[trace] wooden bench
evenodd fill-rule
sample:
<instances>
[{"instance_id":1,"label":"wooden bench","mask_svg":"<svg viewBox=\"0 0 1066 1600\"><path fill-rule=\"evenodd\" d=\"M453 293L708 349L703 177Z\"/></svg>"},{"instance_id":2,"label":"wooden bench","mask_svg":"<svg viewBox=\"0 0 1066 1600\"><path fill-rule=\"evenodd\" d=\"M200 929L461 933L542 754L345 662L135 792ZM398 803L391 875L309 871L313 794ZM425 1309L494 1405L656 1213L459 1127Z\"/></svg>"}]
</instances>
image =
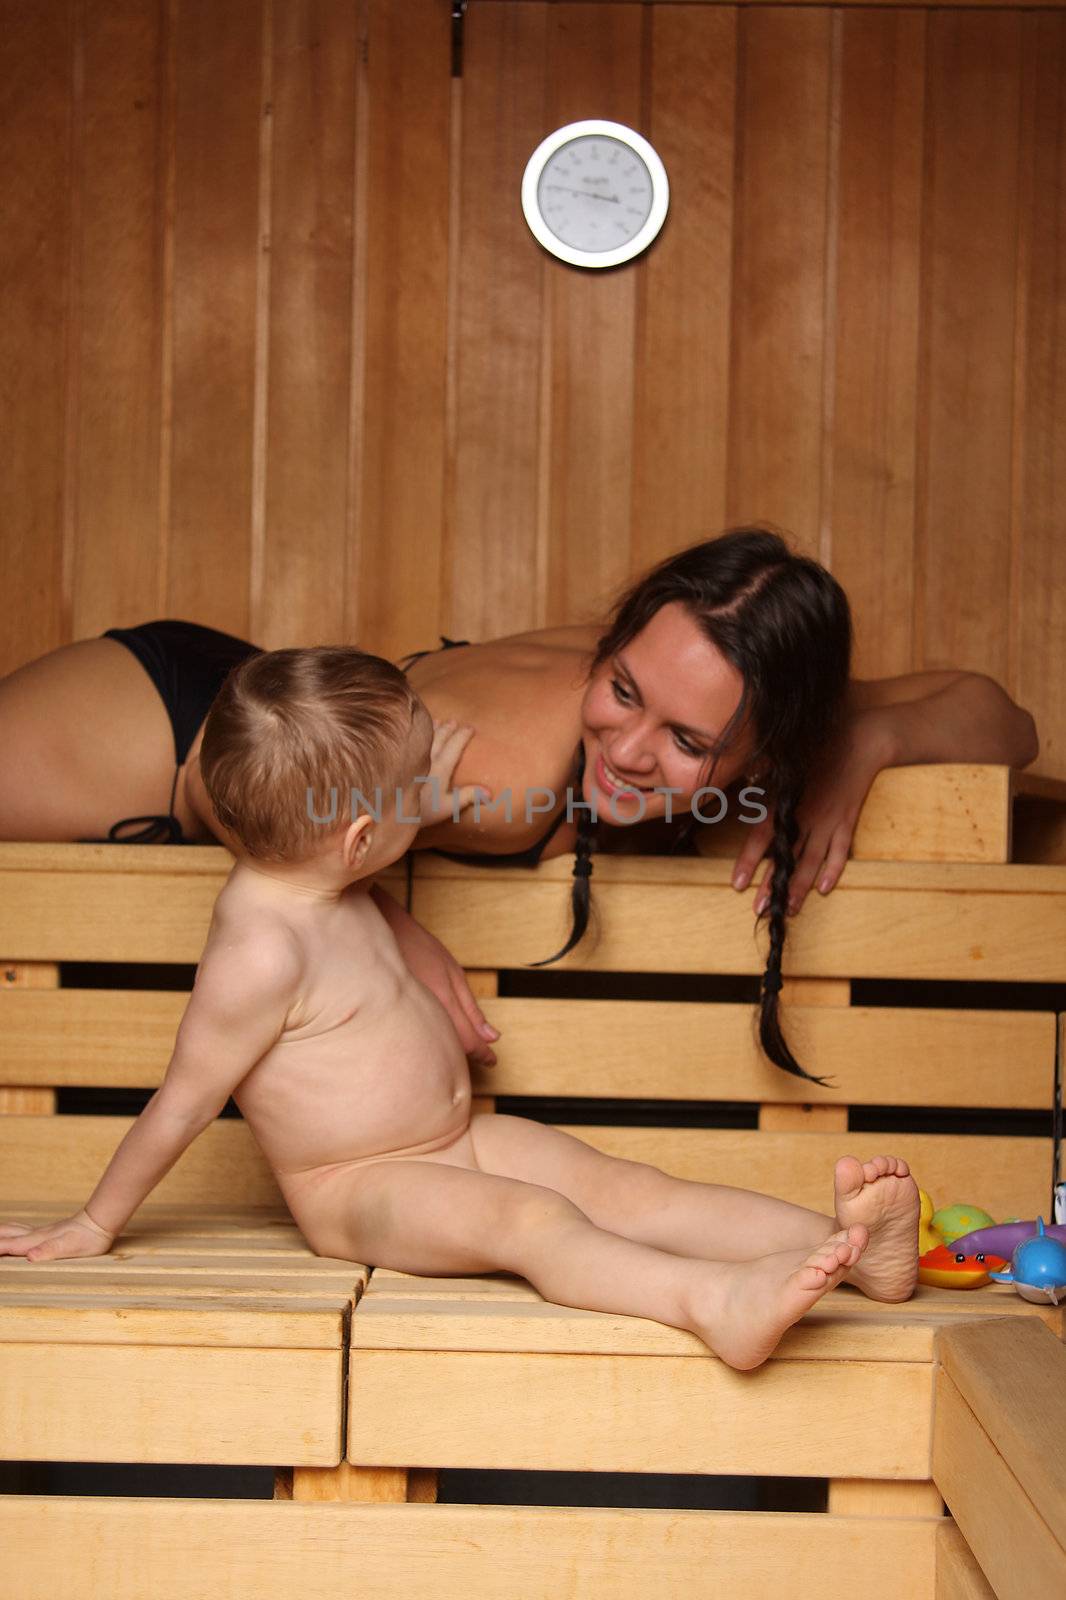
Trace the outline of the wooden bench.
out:
<instances>
[{"instance_id":1,"label":"wooden bench","mask_svg":"<svg viewBox=\"0 0 1066 1600\"><path fill-rule=\"evenodd\" d=\"M652 1582L679 1596L797 1593L931 1596L1063 1592L1065 1466L1047 1441L1062 1438L1064 1308L1031 1306L1004 1285L964 1294L923 1288L905 1306L877 1306L846 1286L826 1297L755 1374L724 1368L693 1335L651 1321L551 1306L517 1277L429 1280L312 1257L284 1212L272 1179L242 1122L221 1118L181 1159L108 1258L43 1266L0 1261L0 1456L9 1460L260 1464L277 1468L275 1501L14 1495L0 1496L0 1584L16 1600L55 1595L58 1573L77 1572L80 1592L117 1597L330 1596L347 1580L379 1596L643 1596ZM543 1115L604 1150L825 1208L835 1155L897 1150L939 1201L972 1200L999 1216L1047 1211L1052 1166L1049 1134L878 1133L878 1107L1051 1111L1059 1020L1054 1012L853 1005L851 983L868 977L1066 983L1066 866L851 862L839 888L792 924L786 959L786 1021L803 1061L835 1082L830 1090L790 1078L759 1058L747 1000L578 998L557 992L596 973L753 976L762 968L749 903L731 890L725 860L601 858L594 877L600 936L560 965L585 978L542 979L543 992L518 996L516 974L561 942L570 861L526 871L472 868L418 856L412 908L462 959L502 1035L497 1066L476 1078L480 1104L544 1101ZM229 858L220 850L1 845L0 858L0 1110L0 1211L15 1216L62 1214L88 1193L129 1118L54 1114L57 1090L81 1085L151 1089L163 1073L184 999L181 993L78 987L77 962L195 963ZM822 1514L434 1504L439 1470L461 1467L827 1478L828 1510ZM606 1104L602 1121L568 1122L558 1100ZM1006 1559L989 1533L994 1509L1017 1534ZM662 1126L697 1105L707 1126Z\"/></svg>"}]
</instances>

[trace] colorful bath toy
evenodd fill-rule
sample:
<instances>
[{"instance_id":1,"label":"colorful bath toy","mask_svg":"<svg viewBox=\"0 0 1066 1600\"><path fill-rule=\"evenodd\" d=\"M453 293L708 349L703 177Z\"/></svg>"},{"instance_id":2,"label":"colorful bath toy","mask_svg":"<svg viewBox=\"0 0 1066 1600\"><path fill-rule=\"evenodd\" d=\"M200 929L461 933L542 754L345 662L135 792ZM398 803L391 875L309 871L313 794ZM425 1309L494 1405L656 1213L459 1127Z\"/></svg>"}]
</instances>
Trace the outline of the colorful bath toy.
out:
<instances>
[{"instance_id":1,"label":"colorful bath toy","mask_svg":"<svg viewBox=\"0 0 1066 1600\"><path fill-rule=\"evenodd\" d=\"M1013 1250L1010 1269L1003 1271L991 1271L990 1276L994 1281L1012 1283L1019 1294L1031 1302L1057 1304L1066 1298L1066 1245L1049 1235L1042 1218L1037 1218L1037 1235L1022 1239Z\"/></svg>"},{"instance_id":2,"label":"colorful bath toy","mask_svg":"<svg viewBox=\"0 0 1066 1600\"><path fill-rule=\"evenodd\" d=\"M990 1227L982 1227L955 1240L956 1246L967 1251L991 1251L1009 1259L1016 1246L1024 1240L1037 1235L1037 1219L1001 1223ZM1066 1245L1066 1225L1048 1224L1043 1228L1046 1236Z\"/></svg>"},{"instance_id":3,"label":"colorful bath toy","mask_svg":"<svg viewBox=\"0 0 1066 1600\"><path fill-rule=\"evenodd\" d=\"M918 1278L920 1283L936 1287L956 1289L972 1289L988 1282L993 1270L1006 1267L1006 1260L997 1256L959 1250L956 1244L940 1244L919 1257Z\"/></svg>"},{"instance_id":4,"label":"colorful bath toy","mask_svg":"<svg viewBox=\"0 0 1066 1600\"><path fill-rule=\"evenodd\" d=\"M941 1237L944 1243L950 1245L962 1237L978 1229L992 1226L994 1219L983 1209L974 1205L965 1203L957 1203L937 1210L931 1220L932 1226Z\"/></svg>"},{"instance_id":5,"label":"colorful bath toy","mask_svg":"<svg viewBox=\"0 0 1066 1600\"><path fill-rule=\"evenodd\" d=\"M926 1191L919 1189L920 1205L918 1236L918 1249L920 1258L944 1242L943 1238L933 1225L934 1203Z\"/></svg>"}]
</instances>

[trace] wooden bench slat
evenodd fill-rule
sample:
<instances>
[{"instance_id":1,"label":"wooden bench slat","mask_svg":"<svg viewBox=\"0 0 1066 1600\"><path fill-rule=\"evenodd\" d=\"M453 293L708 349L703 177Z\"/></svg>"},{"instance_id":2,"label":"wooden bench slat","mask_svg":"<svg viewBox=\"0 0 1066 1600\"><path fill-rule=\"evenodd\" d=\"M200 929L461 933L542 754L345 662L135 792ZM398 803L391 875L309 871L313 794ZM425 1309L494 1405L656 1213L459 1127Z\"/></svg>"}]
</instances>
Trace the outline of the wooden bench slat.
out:
<instances>
[{"instance_id":1,"label":"wooden bench slat","mask_svg":"<svg viewBox=\"0 0 1066 1600\"><path fill-rule=\"evenodd\" d=\"M97 1298L143 1300L144 1295L157 1295L163 1289L167 1298L205 1298L222 1302L269 1300L320 1301L328 1295L343 1296L347 1305L357 1296L356 1281L331 1274L266 1274L249 1271L243 1277L239 1272L181 1271L168 1265L153 1272L130 1268L127 1262L109 1274L62 1270L65 1263L57 1262L54 1269L41 1263L31 1266L33 1295L76 1299L89 1289ZM14 1276L0 1264L0 1307L24 1298L26 1292Z\"/></svg>"},{"instance_id":2,"label":"wooden bench slat","mask_svg":"<svg viewBox=\"0 0 1066 1600\"><path fill-rule=\"evenodd\" d=\"M483 1001L484 1012L501 1031L496 1068L478 1072L474 1090L481 1093L626 1098L751 1100L755 1102L1048 1107L1052 1094L1056 1022L1054 1013L789 1005L784 1014L789 1037L811 1071L835 1079L831 1090L793 1080L765 1060L756 1046L751 1005L649 1001L492 998ZM0 996L0 1083L155 1087L162 1080L186 999L182 994L66 990L20 990Z\"/></svg>"},{"instance_id":3,"label":"wooden bench slat","mask_svg":"<svg viewBox=\"0 0 1066 1600\"><path fill-rule=\"evenodd\" d=\"M1033 1596L1066 1594L1066 1552L944 1369L937 1373L935 1397L933 1472L950 1512L999 1600L1030 1600ZM1061 1496L1062 1468L1056 1472Z\"/></svg>"},{"instance_id":4,"label":"wooden bench slat","mask_svg":"<svg viewBox=\"0 0 1066 1600\"><path fill-rule=\"evenodd\" d=\"M812 1132L799 1135L766 1131L561 1125L564 1130L608 1153L654 1164L677 1176L760 1191L820 1211L827 1211L831 1197L833 1164L841 1154L853 1154L863 1161L888 1151L907 1160L918 1182L939 1204L976 1203L997 1219L1009 1216L1035 1216L1047 1205L1050 1186L1050 1139L943 1134Z\"/></svg>"},{"instance_id":5,"label":"wooden bench slat","mask_svg":"<svg viewBox=\"0 0 1066 1600\"><path fill-rule=\"evenodd\" d=\"M820 1600L854 1600L856 1552L862 1552L864 1600L932 1600L938 1519L592 1507L265 1503L247 1500L155 1501L19 1495L0 1497L0 1540L9 1564L9 1586L20 1600L54 1600L58 1574L79 1573L110 1600L220 1600L223 1595L253 1595L259 1600L334 1600L339 1592L371 1593L378 1600L556 1600L557 1595L610 1595L613 1600L647 1600L648 1594L668 1593L672 1600L704 1600L709 1593L754 1599L781 1591L772 1573L816 1572Z\"/></svg>"},{"instance_id":6,"label":"wooden bench slat","mask_svg":"<svg viewBox=\"0 0 1066 1600\"><path fill-rule=\"evenodd\" d=\"M648 1319L593 1312L546 1303L528 1284L523 1296L496 1285L495 1292L478 1294L473 1285L450 1295L445 1279L384 1280L376 1273L353 1314L350 1348L401 1351L462 1350L617 1355L699 1356L707 1352L695 1334ZM872 1301L847 1285L832 1291L783 1336L776 1358L932 1362L937 1334L976 1317L996 1317L1004 1323L1026 1317L1066 1332L1066 1308L1023 1303L1007 1286L989 1285L975 1291L950 1291L919 1285L912 1300L894 1306Z\"/></svg>"},{"instance_id":7,"label":"wooden bench slat","mask_svg":"<svg viewBox=\"0 0 1066 1600\"><path fill-rule=\"evenodd\" d=\"M1055 892L1026 893L1020 883L999 887L972 885L965 895L949 884L925 888L896 880L891 887L860 886L859 877L873 871L871 864L857 863L828 898L812 895L791 925L784 963L785 976L1050 982L1066 980L1066 868L954 868L955 872L1054 874ZM750 913L726 882L695 894L690 886L605 880L597 884L599 931L560 961L555 969L738 974L761 973L765 960L765 932L755 939ZM413 913L466 966L520 967L554 953L568 929L567 901L555 883L538 879L517 895L501 874L464 883L459 894L453 880L416 878Z\"/></svg>"},{"instance_id":8,"label":"wooden bench slat","mask_svg":"<svg viewBox=\"0 0 1066 1600\"><path fill-rule=\"evenodd\" d=\"M937 1531L935 1600L996 1600L995 1594L954 1521L948 1517Z\"/></svg>"},{"instance_id":9,"label":"wooden bench slat","mask_svg":"<svg viewBox=\"0 0 1066 1600\"><path fill-rule=\"evenodd\" d=\"M1032 1321L1020 1327L993 1322L951 1327L938 1341L938 1355L944 1370L1014 1477L1066 1552L1066 1370L1066 1348Z\"/></svg>"},{"instance_id":10,"label":"wooden bench slat","mask_svg":"<svg viewBox=\"0 0 1066 1600\"><path fill-rule=\"evenodd\" d=\"M341 1297L310 1299L297 1303L260 1296L244 1301L201 1294L194 1300L168 1294L164 1288L125 1293L119 1303L108 1295L50 1293L26 1288L0 1295L0 1345L44 1344L235 1347L273 1349L341 1349L350 1302Z\"/></svg>"},{"instance_id":11,"label":"wooden bench slat","mask_svg":"<svg viewBox=\"0 0 1066 1600\"><path fill-rule=\"evenodd\" d=\"M608 1153L656 1165L677 1176L758 1190L822 1211L830 1201L834 1161L845 1152L867 1160L887 1147L910 1163L918 1179L939 1204L962 1202L980 1205L994 1217L1034 1216L1047 1207L1050 1179L1050 1139L944 1134L814 1132L798 1135L752 1130L589 1126L560 1124L563 1130ZM132 1119L99 1117L0 1119L0 1179L7 1194L0 1201L0 1220L18 1219L17 1199L37 1195L83 1203ZM246 1125L229 1119L215 1123L200 1136L163 1180L157 1192L164 1198L187 1201L202 1193L209 1201L244 1192L255 1202L268 1201L275 1184ZM162 1230L152 1239L155 1251L173 1247ZM252 1247L262 1255L286 1248L268 1243Z\"/></svg>"},{"instance_id":12,"label":"wooden bench slat","mask_svg":"<svg viewBox=\"0 0 1066 1600\"><path fill-rule=\"evenodd\" d=\"M255 1348L63 1343L0 1343L0 1455L6 1459L44 1461L185 1462L207 1464L332 1466L340 1460L343 1407L343 1351L339 1349Z\"/></svg>"},{"instance_id":13,"label":"wooden bench slat","mask_svg":"<svg viewBox=\"0 0 1066 1600\"><path fill-rule=\"evenodd\" d=\"M929 1436L915 1420L931 1417L932 1367L929 1363L770 1360L754 1375L736 1372L709 1354L665 1361L659 1356L604 1356L557 1354L383 1351L354 1349L350 1361L348 1461L365 1466L431 1465L460 1468L718 1473L923 1479L929 1476Z\"/></svg>"},{"instance_id":14,"label":"wooden bench slat","mask_svg":"<svg viewBox=\"0 0 1066 1600\"><path fill-rule=\"evenodd\" d=\"M68 1199L84 1203L133 1119L120 1116L0 1118L0 1210L9 1210L9 1199L38 1196L53 1201ZM162 1203L232 1203L236 1198L252 1204L281 1205L281 1197L274 1178L246 1126L237 1119L220 1119L204 1130L152 1193Z\"/></svg>"}]
</instances>

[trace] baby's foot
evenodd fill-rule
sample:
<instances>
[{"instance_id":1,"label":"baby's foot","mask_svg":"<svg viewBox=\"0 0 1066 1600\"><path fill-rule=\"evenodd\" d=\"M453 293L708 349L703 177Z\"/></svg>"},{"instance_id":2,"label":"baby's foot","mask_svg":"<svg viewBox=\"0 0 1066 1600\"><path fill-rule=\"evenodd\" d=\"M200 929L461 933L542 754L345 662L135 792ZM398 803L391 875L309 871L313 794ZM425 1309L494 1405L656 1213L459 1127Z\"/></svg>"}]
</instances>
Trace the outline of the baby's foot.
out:
<instances>
[{"instance_id":1,"label":"baby's foot","mask_svg":"<svg viewBox=\"0 0 1066 1600\"><path fill-rule=\"evenodd\" d=\"M919 1193L906 1161L882 1155L864 1163L850 1156L837 1160L834 1174L836 1217L842 1228L859 1222L869 1228L869 1249L847 1279L874 1300L898 1302L910 1297L917 1281Z\"/></svg>"},{"instance_id":2,"label":"baby's foot","mask_svg":"<svg viewBox=\"0 0 1066 1600\"><path fill-rule=\"evenodd\" d=\"M715 1272L695 1295L690 1326L723 1361L739 1370L749 1370L766 1361L787 1329L800 1318L857 1263L868 1241L867 1228L856 1225L833 1235L810 1252L791 1250L740 1262L714 1263Z\"/></svg>"}]
</instances>

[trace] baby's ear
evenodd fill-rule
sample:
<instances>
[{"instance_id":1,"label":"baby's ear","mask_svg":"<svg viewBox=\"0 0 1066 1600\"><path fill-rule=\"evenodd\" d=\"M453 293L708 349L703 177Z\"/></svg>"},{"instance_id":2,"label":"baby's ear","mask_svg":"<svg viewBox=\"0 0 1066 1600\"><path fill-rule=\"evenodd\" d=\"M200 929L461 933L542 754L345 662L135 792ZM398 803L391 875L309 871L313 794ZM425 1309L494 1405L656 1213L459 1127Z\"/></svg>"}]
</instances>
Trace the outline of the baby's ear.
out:
<instances>
[{"instance_id":1,"label":"baby's ear","mask_svg":"<svg viewBox=\"0 0 1066 1600\"><path fill-rule=\"evenodd\" d=\"M356 870L362 865L373 839L372 818L367 812L351 823L345 830L342 836L341 846L345 867L349 870Z\"/></svg>"}]
</instances>

